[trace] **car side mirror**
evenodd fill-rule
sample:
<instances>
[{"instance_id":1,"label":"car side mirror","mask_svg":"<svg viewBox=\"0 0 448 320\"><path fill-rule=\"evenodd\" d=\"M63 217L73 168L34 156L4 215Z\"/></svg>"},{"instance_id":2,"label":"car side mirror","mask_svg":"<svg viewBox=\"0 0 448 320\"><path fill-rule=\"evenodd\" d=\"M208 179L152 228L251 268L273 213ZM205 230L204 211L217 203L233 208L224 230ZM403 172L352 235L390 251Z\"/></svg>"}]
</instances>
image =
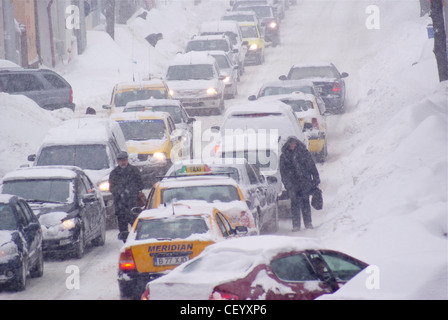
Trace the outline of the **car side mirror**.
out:
<instances>
[{"instance_id":1,"label":"car side mirror","mask_svg":"<svg viewBox=\"0 0 448 320\"><path fill-rule=\"evenodd\" d=\"M248 97L248 99L249 101L253 101L257 100L257 99L256 95L252 95Z\"/></svg>"},{"instance_id":2,"label":"car side mirror","mask_svg":"<svg viewBox=\"0 0 448 320\"><path fill-rule=\"evenodd\" d=\"M96 198L95 194L91 193L87 193L82 196L82 201L85 203L90 203L95 201L96 199Z\"/></svg>"},{"instance_id":3,"label":"car side mirror","mask_svg":"<svg viewBox=\"0 0 448 320\"><path fill-rule=\"evenodd\" d=\"M189 119L188 117L187 123L190 124L196 121L196 118L194 118L190 117Z\"/></svg>"},{"instance_id":4,"label":"car side mirror","mask_svg":"<svg viewBox=\"0 0 448 320\"><path fill-rule=\"evenodd\" d=\"M36 154L31 154L33 155L29 155L27 159L29 161L30 161L34 162L36 158Z\"/></svg>"},{"instance_id":5,"label":"car side mirror","mask_svg":"<svg viewBox=\"0 0 448 320\"><path fill-rule=\"evenodd\" d=\"M278 180L275 176L269 176L265 179L267 179L268 184L275 184L279 181Z\"/></svg>"},{"instance_id":6,"label":"car side mirror","mask_svg":"<svg viewBox=\"0 0 448 320\"><path fill-rule=\"evenodd\" d=\"M285 75L281 75L279 78L279 80L287 80L287 77Z\"/></svg>"},{"instance_id":7,"label":"car side mirror","mask_svg":"<svg viewBox=\"0 0 448 320\"><path fill-rule=\"evenodd\" d=\"M213 131L218 131L219 133L220 129L220 126L212 126L211 129Z\"/></svg>"},{"instance_id":8,"label":"car side mirror","mask_svg":"<svg viewBox=\"0 0 448 320\"><path fill-rule=\"evenodd\" d=\"M341 78L345 78L349 76L350 75L346 72L344 72L341 74Z\"/></svg>"},{"instance_id":9,"label":"car side mirror","mask_svg":"<svg viewBox=\"0 0 448 320\"><path fill-rule=\"evenodd\" d=\"M108 110L112 109L111 108L111 106L109 105L103 105L102 108Z\"/></svg>"},{"instance_id":10,"label":"car side mirror","mask_svg":"<svg viewBox=\"0 0 448 320\"><path fill-rule=\"evenodd\" d=\"M249 42L248 44L248 41L243 41L242 44L244 46L248 46Z\"/></svg>"},{"instance_id":11,"label":"car side mirror","mask_svg":"<svg viewBox=\"0 0 448 320\"><path fill-rule=\"evenodd\" d=\"M234 234L237 235L244 235L248 233L248 228L245 226L236 226L234 230Z\"/></svg>"}]
</instances>

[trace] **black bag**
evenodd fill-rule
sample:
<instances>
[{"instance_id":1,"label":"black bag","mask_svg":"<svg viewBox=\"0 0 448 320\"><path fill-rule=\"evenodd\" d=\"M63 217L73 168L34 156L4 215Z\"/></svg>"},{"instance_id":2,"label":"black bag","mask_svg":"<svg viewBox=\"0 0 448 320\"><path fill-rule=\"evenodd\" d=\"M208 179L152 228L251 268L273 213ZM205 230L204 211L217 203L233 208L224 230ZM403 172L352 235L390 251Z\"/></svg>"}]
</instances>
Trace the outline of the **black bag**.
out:
<instances>
[{"instance_id":1,"label":"black bag","mask_svg":"<svg viewBox=\"0 0 448 320\"><path fill-rule=\"evenodd\" d=\"M322 192L319 188L315 188L312 192L311 197L311 204L313 208L317 210L321 210L323 207L323 199Z\"/></svg>"}]
</instances>

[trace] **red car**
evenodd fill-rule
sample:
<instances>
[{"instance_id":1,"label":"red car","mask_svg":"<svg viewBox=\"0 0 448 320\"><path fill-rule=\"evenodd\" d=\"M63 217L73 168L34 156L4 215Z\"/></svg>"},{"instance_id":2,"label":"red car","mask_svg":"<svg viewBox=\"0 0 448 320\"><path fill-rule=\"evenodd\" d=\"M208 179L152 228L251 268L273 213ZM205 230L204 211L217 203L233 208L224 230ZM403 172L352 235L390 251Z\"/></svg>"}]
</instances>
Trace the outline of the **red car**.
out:
<instances>
[{"instance_id":1,"label":"red car","mask_svg":"<svg viewBox=\"0 0 448 320\"><path fill-rule=\"evenodd\" d=\"M175 300L186 299L190 300L195 299L264 300L307 300L314 299L324 294L332 293L369 265L365 263L338 251L324 249L313 240L295 237L266 235L229 240L209 246L201 255L187 263L180 266L167 275L148 283L143 299L170 299Z\"/></svg>"}]
</instances>

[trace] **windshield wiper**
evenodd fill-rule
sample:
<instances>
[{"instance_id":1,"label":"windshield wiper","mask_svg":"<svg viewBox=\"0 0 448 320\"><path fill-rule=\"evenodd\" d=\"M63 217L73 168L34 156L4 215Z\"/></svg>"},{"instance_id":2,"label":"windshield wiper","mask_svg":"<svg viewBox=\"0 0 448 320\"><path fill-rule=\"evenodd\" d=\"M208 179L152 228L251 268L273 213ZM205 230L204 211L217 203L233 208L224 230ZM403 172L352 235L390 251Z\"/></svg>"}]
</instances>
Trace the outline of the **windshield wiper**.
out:
<instances>
[{"instance_id":1,"label":"windshield wiper","mask_svg":"<svg viewBox=\"0 0 448 320\"><path fill-rule=\"evenodd\" d=\"M65 202L56 201L46 200L32 199L28 199L25 201L29 202L33 202L48 203L56 203L60 204Z\"/></svg>"}]
</instances>

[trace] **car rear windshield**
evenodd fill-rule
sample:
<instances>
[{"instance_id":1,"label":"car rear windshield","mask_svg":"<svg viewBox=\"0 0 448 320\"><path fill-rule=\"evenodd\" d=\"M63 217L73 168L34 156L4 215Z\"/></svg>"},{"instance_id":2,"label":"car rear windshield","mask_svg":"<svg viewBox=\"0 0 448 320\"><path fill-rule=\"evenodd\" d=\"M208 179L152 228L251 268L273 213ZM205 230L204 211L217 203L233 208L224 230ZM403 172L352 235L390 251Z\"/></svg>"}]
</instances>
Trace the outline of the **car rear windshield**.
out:
<instances>
[{"instance_id":1,"label":"car rear windshield","mask_svg":"<svg viewBox=\"0 0 448 320\"><path fill-rule=\"evenodd\" d=\"M274 86L270 87L266 87L259 93L259 97L266 96L279 95L290 94L296 92L300 92L310 94L314 94L313 89L311 86L290 86L285 87L281 86L277 87L278 86Z\"/></svg>"},{"instance_id":2,"label":"car rear windshield","mask_svg":"<svg viewBox=\"0 0 448 320\"><path fill-rule=\"evenodd\" d=\"M32 180L26 180L6 181L3 186L3 192L9 194L20 196L28 201L45 202L68 203L73 203L73 184L71 179L34 179Z\"/></svg>"},{"instance_id":3,"label":"car rear windshield","mask_svg":"<svg viewBox=\"0 0 448 320\"><path fill-rule=\"evenodd\" d=\"M320 78L335 78L338 76L333 68L329 66L323 66L319 67L309 66L311 67L307 67L293 68L291 71L289 75L289 79L293 80L297 80L317 77Z\"/></svg>"},{"instance_id":4,"label":"car rear windshield","mask_svg":"<svg viewBox=\"0 0 448 320\"><path fill-rule=\"evenodd\" d=\"M131 121L118 121L119 124L123 132L126 141L135 140L133 141L156 140L167 139L166 132L166 128L163 120L133 120Z\"/></svg>"},{"instance_id":5,"label":"car rear windshield","mask_svg":"<svg viewBox=\"0 0 448 320\"><path fill-rule=\"evenodd\" d=\"M230 51L229 43L225 40L221 40L217 39L219 40L199 40L191 41L188 43L186 48L186 52L195 51L209 51L218 50L227 52Z\"/></svg>"},{"instance_id":6,"label":"car rear windshield","mask_svg":"<svg viewBox=\"0 0 448 320\"><path fill-rule=\"evenodd\" d=\"M53 146L45 147L41 152L37 162L37 166L56 165L62 165L77 166L83 169L96 170L106 169L109 168L109 161L105 145L62 145L60 146Z\"/></svg>"},{"instance_id":7,"label":"car rear windshield","mask_svg":"<svg viewBox=\"0 0 448 320\"><path fill-rule=\"evenodd\" d=\"M7 204L0 204L0 230L16 230L17 228L17 221L11 207Z\"/></svg>"},{"instance_id":8,"label":"car rear windshield","mask_svg":"<svg viewBox=\"0 0 448 320\"><path fill-rule=\"evenodd\" d=\"M180 217L159 219L153 219L139 220L136 229L136 240L155 239L184 239L194 234L202 234L208 232L208 226L202 217L198 216L184 216Z\"/></svg>"},{"instance_id":9,"label":"car rear windshield","mask_svg":"<svg viewBox=\"0 0 448 320\"><path fill-rule=\"evenodd\" d=\"M197 186L181 187L162 189L161 195L161 201L166 204L170 203L174 201L187 200L202 200L207 202L212 203L216 201L221 202L228 202L237 201L241 200L238 191L236 187L232 185L205 185L203 186Z\"/></svg>"}]
</instances>

